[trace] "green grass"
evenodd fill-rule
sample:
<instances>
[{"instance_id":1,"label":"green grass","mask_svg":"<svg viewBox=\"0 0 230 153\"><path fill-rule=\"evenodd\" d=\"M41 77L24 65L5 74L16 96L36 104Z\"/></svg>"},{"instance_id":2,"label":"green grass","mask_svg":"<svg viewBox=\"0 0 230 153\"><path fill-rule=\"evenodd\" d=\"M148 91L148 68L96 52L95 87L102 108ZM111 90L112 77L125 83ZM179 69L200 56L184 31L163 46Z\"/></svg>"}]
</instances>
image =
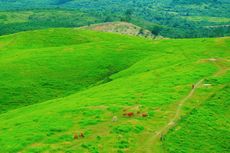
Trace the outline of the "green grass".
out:
<instances>
[{"instance_id":1,"label":"green grass","mask_svg":"<svg viewBox=\"0 0 230 153\"><path fill-rule=\"evenodd\" d=\"M46 30L26 32L0 37L1 50L0 57L1 83L0 91L2 95L0 98L0 112L2 111L51 99L65 96L93 85L102 82L110 81L108 77L112 74L120 71L128 67L138 60L147 55L151 50L150 46L152 42L141 39L130 37L123 37L119 35L107 34L100 34L95 32L73 29L50 29ZM146 47L145 52L141 52L139 51L145 47Z\"/></svg>"},{"instance_id":2,"label":"green grass","mask_svg":"<svg viewBox=\"0 0 230 153\"><path fill-rule=\"evenodd\" d=\"M229 85L214 94L199 107L192 110L189 115L182 120L177 127L168 134L163 142L168 152L173 152L177 153L182 152L229 152L230 148L229 143L230 136L229 134L230 130L229 117L229 100L230 102L229 94L230 90Z\"/></svg>"},{"instance_id":3,"label":"green grass","mask_svg":"<svg viewBox=\"0 0 230 153\"><path fill-rule=\"evenodd\" d=\"M225 87L229 82L229 60L230 38L196 39L158 40L154 41L132 37L73 29L48 29L50 30L35 31L0 37L2 46L0 54L1 69L1 92L6 95L1 101L8 112L0 115L0 152L82 152L101 153L143 152L164 151L175 152L175 148L179 148L181 152L198 152L197 146L202 146L203 151L209 151L212 145L216 143L215 147L220 148L215 152L229 151L229 146L219 145L219 139L212 139L212 141L198 141L192 140L198 125L205 119L204 126L200 127L204 133L200 136L207 138L213 137L206 124L206 114L212 113L213 109L223 114L211 119L210 123L218 131L213 136L228 135L224 131L230 128L225 118L224 114L228 114L227 104L229 88ZM182 120L177 120L182 132L175 136L174 129L170 129L169 135L164 136L164 141L152 141L152 136L167 124L174 115L180 100L189 94L192 85L201 79L205 79L204 83L212 84L211 88L207 88L202 85L196 90L194 95L185 103L181 114ZM221 100L214 100L209 108L203 108L208 102L209 98L214 93L223 95ZM29 103L43 102L12 110L12 101L15 97L23 103L14 105L14 108L26 105L25 100ZM74 141L73 135L82 131L86 137ZM123 116L124 111L129 112L134 112L134 116L130 118ZM190 140L184 146L179 146L178 142L185 140ZM193 126L188 127L187 123L191 119L195 122ZM191 127L191 135L179 135L186 132ZM118 117L118 122L112 122L113 115ZM141 117L141 113L149 113L147 118ZM214 124L217 117L220 124ZM29 102L29 97L36 100ZM20 94L12 94L12 90ZM196 108L200 113L193 112ZM216 61L209 60L216 57ZM28 87L23 90L19 87ZM36 35L38 39L32 40ZM43 80L46 84L41 86ZM198 117L204 113L204 117ZM45 102L46 98L51 100ZM222 141L226 143L227 138ZM19 40L14 42L14 38ZM198 144L192 146L194 142Z\"/></svg>"},{"instance_id":4,"label":"green grass","mask_svg":"<svg viewBox=\"0 0 230 153\"><path fill-rule=\"evenodd\" d=\"M230 18L220 17L216 17L202 16L189 16L184 18L186 18L186 19L197 22L204 21L212 22L217 23L229 23L230 22Z\"/></svg>"}]
</instances>

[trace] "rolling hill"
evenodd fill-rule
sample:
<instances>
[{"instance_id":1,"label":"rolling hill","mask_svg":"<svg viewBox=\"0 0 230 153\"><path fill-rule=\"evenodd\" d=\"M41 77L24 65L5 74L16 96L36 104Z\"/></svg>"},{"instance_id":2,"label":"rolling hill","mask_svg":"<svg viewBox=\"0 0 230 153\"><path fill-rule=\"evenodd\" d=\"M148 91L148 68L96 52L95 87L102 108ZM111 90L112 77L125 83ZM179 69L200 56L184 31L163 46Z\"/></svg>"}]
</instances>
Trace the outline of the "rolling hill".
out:
<instances>
[{"instance_id":1,"label":"rolling hill","mask_svg":"<svg viewBox=\"0 0 230 153\"><path fill-rule=\"evenodd\" d=\"M147 55L151 48L147 48L152 43L143 39L111 34L105 34L101 33L75 29L49 29L36 31L24 32L0 37L0 68L1 72L0 79L2 80L0 90L2 96L0 98L0 112L5 111L9 109L32 104L36 102L41 102L47 100L64 96L86 88L101 81L109 81L108 77L112 74L120 71L128 67L141 58ZM146 47L145 52L140 52L144 45Z\"/></svg>"},{"instance_id":2,"label":"rolling hill","mask_svg":"<svg viewBox=\"0 0 230 153\"><path fill-rule=\"evenodd\" d=\"M230 152L229 139L230 126L229 117L230 61L230 37L216 38L184 39L152 40L136 37L78 29L58 28L23 32L0 37L0 102L2 114L0 114L0 152L79 152L101 153L165 152ZM84 138L74 136L83 132Z\"/></svg>"},{"instance_id":3,"label":"rolling hill","mask_svg":"<svg viewBox=\"0 0 230 153\"><path fill-rule=\"evenodd\" d=\"M85 29L104 32L116 33L125 35L138 36L153 39L157 38L161 38L163 37L153 35L151 31L148 30L127 22L107 22L109 23L92 24L92 25L80 27L81 29Z\"/></svg>"}]
</instances>

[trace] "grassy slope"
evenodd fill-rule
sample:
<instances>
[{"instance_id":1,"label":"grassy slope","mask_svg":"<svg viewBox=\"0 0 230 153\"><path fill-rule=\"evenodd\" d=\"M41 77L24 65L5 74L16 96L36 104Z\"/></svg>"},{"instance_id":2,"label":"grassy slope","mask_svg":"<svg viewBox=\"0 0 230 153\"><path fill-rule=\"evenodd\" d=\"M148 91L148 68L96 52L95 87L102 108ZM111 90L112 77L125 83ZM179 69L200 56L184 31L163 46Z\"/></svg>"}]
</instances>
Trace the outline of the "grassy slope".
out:
<instances>
[{"instance_id":1,"label":"grassy slope","mask_svg":"<svg viewBox=\"0 0 230 153\"><path fill-rule=\"evenodd\" d=\"M207 98L229 82L229 73L225 73L229 66L230 38L219 38L215 39L198 39L176 40L161 40L137 44L139 50L131 54L136 48L130 48L127 59L124 55L119 57L113 56L106 62L107 57L103 58L103 65L113 59L119 62L110 64L117 64L125 61L133 56L136 57L136 63L125 70L111 76L112 81L99 85L64 98L57 99L11 111L7 113L0 115L0 131L1 135L0 142L1 147L0 152L43 152L47 151L52 152L59 152L65 150L65 152L106 152L152 152L153 148L157 152L161 150L161 142L159 142L159 148L155 148L154 143L150 140L153 134L167 124L170 119L174 114L180 100L187 95L191 89L191 85L201 79L206 78L205 83L213 83L212 87L207 89L201 86L194 97L195 101L188 101L183 108L183 116L187 114L198 105L206 102ZM130 112L148 112L149 117L143 118L136 114L133 118L122 117L124 109ZM122 43L126 42L126 37L115 36L111 38L112 35L100 34L100 36L107 36L106 38ZM111 42L107 42L105 46L113 46L115 51L123 52L128 49L126 45L130 44L130 38L127 44L119 49L118 46L114 46ZM86 137L79 140L73 140L73 134L76 133L84 132ZM171 144L176 142L170 139L170 134L166 144L167 150L173 149ZM219 84L214 84L216 78L223 78L224 81ZM111 122L113 115L118 116L118 122ZM220 125L216 126L220 128L224 127L230 129L228 124ZM141 53L148 54L147 58L140 58ZM205 59L215 58L220 59L214 62ZM221 112L225 113L229 110L220 108ZM206 141L206 146L215 142ZM100 48L105 42L97 43ZM223 88L221 92L227 92L227 88ZM220 152L223 151L224 147L220 146ZM132 43L137 43L134 39ZM227 100L227 96L222 100ZM211 151L208 147L206 151ZM203 136L209 136L209 133ZM196 151L200 149L195 148Z\"/></svg>"},{"instance_id":2,"label":"grassy slope","mask_svg":"<svg viewBox=\"0 0 230 153\"><path fill-rule=\"evenodd\" d=\"M173 152L177 153L182 152L229 152L230 148L229 143L230 136L229 134L230 130L229 115L229 103L230 99L229 94L230 90L229 85L210 97L204 104L199 107L192 110L189 116L185 117L178 126L178 127L173 130L166 136L164 141L164 145L168 152Z\"/></svg>"},{"instance_id":3,"label":"grassy slope","mask_svg":"<svg viewBox=\"0 0 230 153\"><path fill-rule=\"evenodd\" d=\"M0 78L0 90L1 94L0 99L0 112L19 107L67 95L86 88L101 81L109 81L108 76L128 67L154 50L150 48L151 42L142 39L111 34L106 34L82 30L72 29L49 29L47 30L43 30L19 33L17 34L0 37L0 69L1 73ZM145 52L139 52L144 49L145 47Z\"/></svg>"}]
</instances>

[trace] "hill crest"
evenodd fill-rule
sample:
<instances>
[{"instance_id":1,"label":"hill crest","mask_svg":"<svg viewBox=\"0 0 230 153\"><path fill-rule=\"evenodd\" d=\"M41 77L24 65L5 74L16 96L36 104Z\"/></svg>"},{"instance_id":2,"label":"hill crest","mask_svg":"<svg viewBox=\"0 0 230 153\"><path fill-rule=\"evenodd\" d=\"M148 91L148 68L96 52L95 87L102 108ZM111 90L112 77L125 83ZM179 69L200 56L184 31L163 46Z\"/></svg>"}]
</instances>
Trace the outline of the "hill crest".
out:
<instances>
[{"instance_id":1,"label":"hill crest","mask_svg":"<svg viewBox=\"0 0 230 153\"><path fill-rule=\"evenodd\" d=\"M154 39L157 38L161 38L161 36L156 36L151 33L152 32L148 30L138 26L131 23L125 22L108 22L106 23L94 24L87 26L82 27L80 28L91 30L104 32L117 33L125 35L139 36L142 37Z\"/></svg>"}]
</instances>

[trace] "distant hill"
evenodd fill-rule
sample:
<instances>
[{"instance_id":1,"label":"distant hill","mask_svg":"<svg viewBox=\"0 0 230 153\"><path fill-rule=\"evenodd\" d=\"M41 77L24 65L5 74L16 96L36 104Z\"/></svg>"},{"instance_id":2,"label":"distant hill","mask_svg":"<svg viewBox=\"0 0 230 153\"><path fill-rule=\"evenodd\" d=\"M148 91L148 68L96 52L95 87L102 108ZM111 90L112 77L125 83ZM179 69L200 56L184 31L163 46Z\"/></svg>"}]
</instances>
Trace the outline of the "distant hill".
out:
<instances>
[{"instance_id":1,"label":"distant hill","mask_svg":"<svg viewBox=\"0 0 230 153\"><path fill-rule=\"evenodd\" d=\"M1 21L8 17L4 15L0 15L0 33L6 34L19 31L20 30L27 30L38 29L50 27L68 27L88 25L94 23L121 21L129 22L149 30L151 31L157 26L158 30L156 31L156 35L160 35L166 37L177 38L200 37L221 37L230 35L230 28L222 25L230 25L230 11L229 13L230 4L229 0L154 0L142 0L138 1L134 0L116 0L116 2L109 0L98 0L94 1L90 0L17 0L0 0L0 11L6 11L13 20L17 20L18 17L8 12L13 10L19 12L27 10L32 11L43 11L45 10L49 17L45 16L47 15L42 16L48 20L43 22L34 18L32 13L28 23L2 24ZM69 15L69 11L85 12L87 15L82 17ZM56 10L62 10L63 15L52 13ZM79 23L75 20L80 18L82 22L78 24ZM217 29L210 28L210 26L217 26ZM96 22L92 22L91 18L94 18ZM51 12L52 16L50 16L49 9ZM5 33L1 32L2 28ZM87 20L87 16L91 19Z\"/></svg>"},{"instance_id":2,"label":"distant hill","mask_svg":"<svg viewBox=\"0 0 230 153\"><path fill-rule=\"evenodd\" d=\"M0 35L2 35L14 33L22 31L26 31L31 30L48 28L63 27L77 27L84 26L90 24L102 22L104 21L88 13L85 13L78 10L48 9L40 9L38 10L33 10L11 11L0 11Z\"/></svg>"},{"instance_id":3,"label":"distant hill","mask_svg":"<svg viewBox=\"0 0 230 153\"><path fill-rule=\"evenodd\" d=\"M152 34L151 31L142 28L131 23L123 22L110 22L108 23L95 24L91 25L82 27L80 28L87 29L97 31L107 32L118 33L128 35L138 36L148 38L154 39L156 38L160 38L160 36L158 36L158 37Z\"/></svg>"}]
</instances>

